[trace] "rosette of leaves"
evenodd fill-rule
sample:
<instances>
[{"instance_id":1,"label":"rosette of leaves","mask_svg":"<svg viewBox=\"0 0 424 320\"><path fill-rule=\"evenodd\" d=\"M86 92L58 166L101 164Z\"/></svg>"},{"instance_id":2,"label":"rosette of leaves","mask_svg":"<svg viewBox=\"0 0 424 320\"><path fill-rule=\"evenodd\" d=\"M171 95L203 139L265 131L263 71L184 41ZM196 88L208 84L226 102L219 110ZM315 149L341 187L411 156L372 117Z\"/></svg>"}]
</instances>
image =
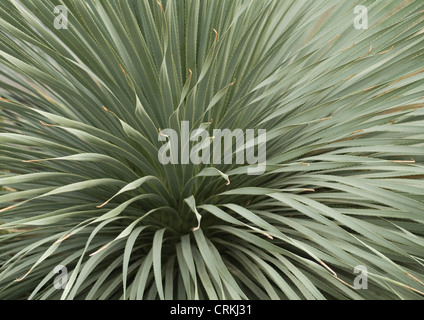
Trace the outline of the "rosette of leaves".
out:
<instances>
[{"instance_id":1,"label":"rosette of leaves","mask_svg":"<svg viewBox=\"0 0 424 320\"><path fill-rule=\"evenodd\" d=\"M160 2L144 0L112 1L4 0L0 2L0 115L3 120L0 125L0 229L6 232L0 236L0 299L417 299L423 297L424 194L423 27L423 1L323 1L169 0ZM248 175L249 165L229 164L159 164L158 151L166 142L159 141L161 127L179 131L181 121L189 121L192 129L267 129L267 166L263 175ZM354 29L354 6L363 4L368 10L368 29ZM53 286L58 266L66 266L68 273L62 291ZM54 9L60 5L67 7L68 28L56 29L53 22L67 23ZM354 285L356 276L363 276L359 287Z\"/></svg>"}]
</instances>

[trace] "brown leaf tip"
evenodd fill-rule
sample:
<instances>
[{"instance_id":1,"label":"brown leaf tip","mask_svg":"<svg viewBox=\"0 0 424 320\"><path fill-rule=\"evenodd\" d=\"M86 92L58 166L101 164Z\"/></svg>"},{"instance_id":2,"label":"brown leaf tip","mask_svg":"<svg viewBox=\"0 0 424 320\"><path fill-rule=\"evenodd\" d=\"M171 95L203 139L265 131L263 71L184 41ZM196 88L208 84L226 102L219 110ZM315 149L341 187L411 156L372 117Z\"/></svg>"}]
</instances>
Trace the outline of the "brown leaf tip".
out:
<instances>
[{"instance_id":1,"label":"brown leaf tip","mask_svg":"<svg viewBox=\"0 0 424 320\"><path fill-rule=\"evenodd\" d=\"M54 127L54 125L44 123L44 122L40 120L40 122L43 126L48 127Z\"/></svg>"},{"instance_id":2,"label":"brown leaf tip","mask_svg":"<svg viewBox=\"0 0 424 320\"><path fill-rule=\"evenodd\" d=\"M160 1L156 0L157 4L160 6L162 14L163 12L164 14L164 9L162 3Z\"/></svg>"},{"instance_id":3,"label":"brown leaf tip","mask_svg":"<svg viewBox=\"0 0 424 320\"><path fill-rule=\"evenodd\" d=\"M355 43L354 43L349 47L340 51L342 53L354 47L355 45Z\"/></svg>"},{"instance_id":4,"label":"brown leaf tip","mask_svg":"<svg viewBox=\"0 0 424 320\"><path fill-rule=\"evenodd\" d=\"M218 33L216 29L213 29L213 30L215 34L214 44L215 42L216 44L218 37Z\"/></svg>"}]
</instances>

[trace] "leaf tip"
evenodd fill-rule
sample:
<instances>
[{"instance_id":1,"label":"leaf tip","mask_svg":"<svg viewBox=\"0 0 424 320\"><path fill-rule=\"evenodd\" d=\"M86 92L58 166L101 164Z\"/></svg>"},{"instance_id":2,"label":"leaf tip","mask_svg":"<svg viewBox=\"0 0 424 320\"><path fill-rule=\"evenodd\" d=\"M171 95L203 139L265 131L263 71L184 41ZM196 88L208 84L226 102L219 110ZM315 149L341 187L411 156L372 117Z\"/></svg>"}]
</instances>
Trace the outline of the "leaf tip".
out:
<instances>
[{"instance_id":1,"label":"leaf tip","mask_svg":"<svg viewBox=\"0 0 424 320\"><path fill-rule=\"evenodd\" d=\"M124 75L126 76L127 74L123 67L120 65L119 66Z\"/></svg>"},{"instance_id":2,"label":"leaf tip","mask_svg":"<svg viewBox=\"0 0 424 320\"><path fill-rule=\"evenodd\" d=\"M158 0L156 0L157 4L160 6L162 14L163 12L164 14L164 9L162 3Z\"/></svg>"},{"instance_id":3,"label":"leaf tip","mask_svg":"<svg viewBox=\"0 0 424 320\"><path fill-rule=\"evenodd\" d=\"M377 54L380 55L381 55L389 52L395 48L394 44L391 48L385 51L383 51Z\"/></svg>"},{"instance_id":4,"label":"leaf tip","mask_svg":"<svg viewBox=\"0 0 424 320\"><path fill-rule=\"evenodd\" d=\"M274 239L272 236L265 232L262 233L269 239L271 240L275 240Z\"/></svg>"},{"instance_id":5,"label":"leaf tip","mask_svg":"<svg viewBox=\"0 0 424 320\"><path fill-rule=\"evenodd\" d=\"M57 244L62 242L69 238L72 234L72 233L69 234L65 236L66 237L61 238L54 242L54 244Z\"/></svg>"},{"instance_id":6,"label":"leaf tip","mask_svg":"<svg viewBox=\"0 0 424 320\"><path fill-rule=\"evenodd\" d=\"M340 51L342 53L354 47L355 45L355 43L354 43L349 47Z\"/></svg>"},{"instance_id":7,"label":"leaf tip","mask_svg":"<svg viewBox=\"0 0 424 320\"><path fill-rule=\"evenodd\" d=\"M359 57L358 59L361 59L365 57L371 53L374 49L372 44L371 43L369 51L365 54Z\"/></svg>"},{"instance_id":8,"label":"leaf tip","mask_svg":"<svg viewBox=\"0 0 424 320\"><path fill-rule=\"evenodd\" d=\"M108 204L110 200L107 201L102 204L98 206L95 207L99 209L102 208Z\"/></svg>"},{"instance_id":9,"label":"leaf tip","mask_svg":"<svg viewBox=\"0 0 424 320\"><path fill-rule=\"evenodd\" d=\"M99 253L104 250L110 245L108 244L102 247L98 250L94 252L89 255L91 257L98 254Z\"/></svg>"},{"instance_id":10,"label":"leaf tip","mask_svg":"<svg viewBox=\"0 0 424 320\"><path fill-rule=\"evenodd\" d=\"M406 164L414 164L417 162L413 159L405 161L401 160L398 160L392 161L393 163Z\"/></svg>"},{"instance_id":11,"label":"leaf tip","mask_svg":"<svg viewBox=\"0 0 424 320\"><path fill-rule=\"evenodd\" d=\"M370 87L363 90L362 91L362 92L366 92L371 90L377 87L375 86L377 85L374 85Z\"/></svg>"},{"instance_id":12,"label":"leaf tip","mask_svg":"<svg viewBox=\"0 0 424 320\"><path fill-rule=\"evenodd\" d=\"M44 126L47 127L54 127L54 125L44 123L44 122L40 120L39 122Z\"/></svg>"},{"instance_id":13,"label":"leaf tip","mask_svg":"<svg viewBox=\"0 0 424 320\"><path fill-rule=\"evenodd\" d=\"M218 37L218 33L216 29L214 27L213 30L215 34L214 44L215 42L216 44Z\"/></svg>"},{"instance_id":14,"label":"leaf tip","mask_svg":"<svg viewBox=\"0 0 424 320\"><path fill-rule=\"evenodd\" d=\"M23 280L31 273L32 269L28 271L23 277L15 279L14 282L19 282Z\"/></svg>"},{"instance_id":15,"label":"leaf tip","mask_svg":"<svg viewBox=\"0 0 424 320\"><path fill-rule=\"evenodd\" d=\"M362 129L352 132L352 135L356 135L354 134L365 132L365 130L363 129Z\"/></svg>"},{"instance_id":16,"label":"leaf tip","mask_svg":"<svg viewBox=\"0 0 424 320\"><path fill-rule=\"evenodd\" d=\"M2 213L9 210L14 208L16 205L12 205L12 206L7 207L0 210L0 213Z\"/></svg>"}]
</instances>

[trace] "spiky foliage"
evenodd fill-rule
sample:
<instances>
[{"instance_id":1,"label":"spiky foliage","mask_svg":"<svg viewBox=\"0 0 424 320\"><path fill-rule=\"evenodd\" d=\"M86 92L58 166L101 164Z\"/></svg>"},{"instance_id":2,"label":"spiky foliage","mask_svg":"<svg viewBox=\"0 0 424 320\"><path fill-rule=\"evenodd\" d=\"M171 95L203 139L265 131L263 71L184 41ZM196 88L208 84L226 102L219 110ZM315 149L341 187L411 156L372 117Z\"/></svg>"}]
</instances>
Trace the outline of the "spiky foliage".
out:
<instances>
[{"instance_id":1,"label":"spiky foliage","mask_svg":"<svg viewBox=\"0 0 424 320\"><path fill-rule=\"evenodd\" d=\"M0 134L1 194L0 228L8 232L0 237L0 298L63 299L387 299L421 299L423 282L424 135L423 106L423 1L317 1L171 0L159 2L144 0L113 1L5 0L0 2L1 116ZM158 128L178 129L182 120L190 121L191 128L267 129L267 169L263 175L249 176L245 165L161 165L158 160ZM54 6L64 4L69 8L69 29L54 29ZM353 26L355 4L367 5L369 30L356 30ZM54 270L59 264L67 267L70 276L64 291L53 288ZM354 290L355 266L366 266L369 279L368 290Z\"/></svg>"}]
</instances>

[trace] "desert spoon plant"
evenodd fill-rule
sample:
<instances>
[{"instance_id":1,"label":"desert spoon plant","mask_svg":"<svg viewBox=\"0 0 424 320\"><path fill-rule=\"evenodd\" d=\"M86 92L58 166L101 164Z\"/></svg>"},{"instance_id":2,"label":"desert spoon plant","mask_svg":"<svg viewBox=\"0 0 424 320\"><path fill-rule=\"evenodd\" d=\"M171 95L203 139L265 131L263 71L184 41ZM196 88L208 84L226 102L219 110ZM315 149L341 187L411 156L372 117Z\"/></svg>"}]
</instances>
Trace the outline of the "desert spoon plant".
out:
<instances>
[{"instance_id":1,"label":"desert spoon plant","mask_svg":"<svg viewBox=\"0 0 424 320\"><path fill-rule=\"evenodd\" d=\"M0 5L0 269L0 299L421 299L424 293L424 139L424 36L423 1L379 0L356 1L186 0L104 0L1 0ZM182 121L211 134L203 143L212 143L214 129L266 130L266 168L262 175L249 175L250 163L159 163L158 152L166 144L169 152L175 143L163 129L168 128L180 133ZM368 27L354 28L356 5L366 6ZM235 138L231 156L236 157ZM61 284L54 283L61 271Z\"/></svg>"}]
</instances>

